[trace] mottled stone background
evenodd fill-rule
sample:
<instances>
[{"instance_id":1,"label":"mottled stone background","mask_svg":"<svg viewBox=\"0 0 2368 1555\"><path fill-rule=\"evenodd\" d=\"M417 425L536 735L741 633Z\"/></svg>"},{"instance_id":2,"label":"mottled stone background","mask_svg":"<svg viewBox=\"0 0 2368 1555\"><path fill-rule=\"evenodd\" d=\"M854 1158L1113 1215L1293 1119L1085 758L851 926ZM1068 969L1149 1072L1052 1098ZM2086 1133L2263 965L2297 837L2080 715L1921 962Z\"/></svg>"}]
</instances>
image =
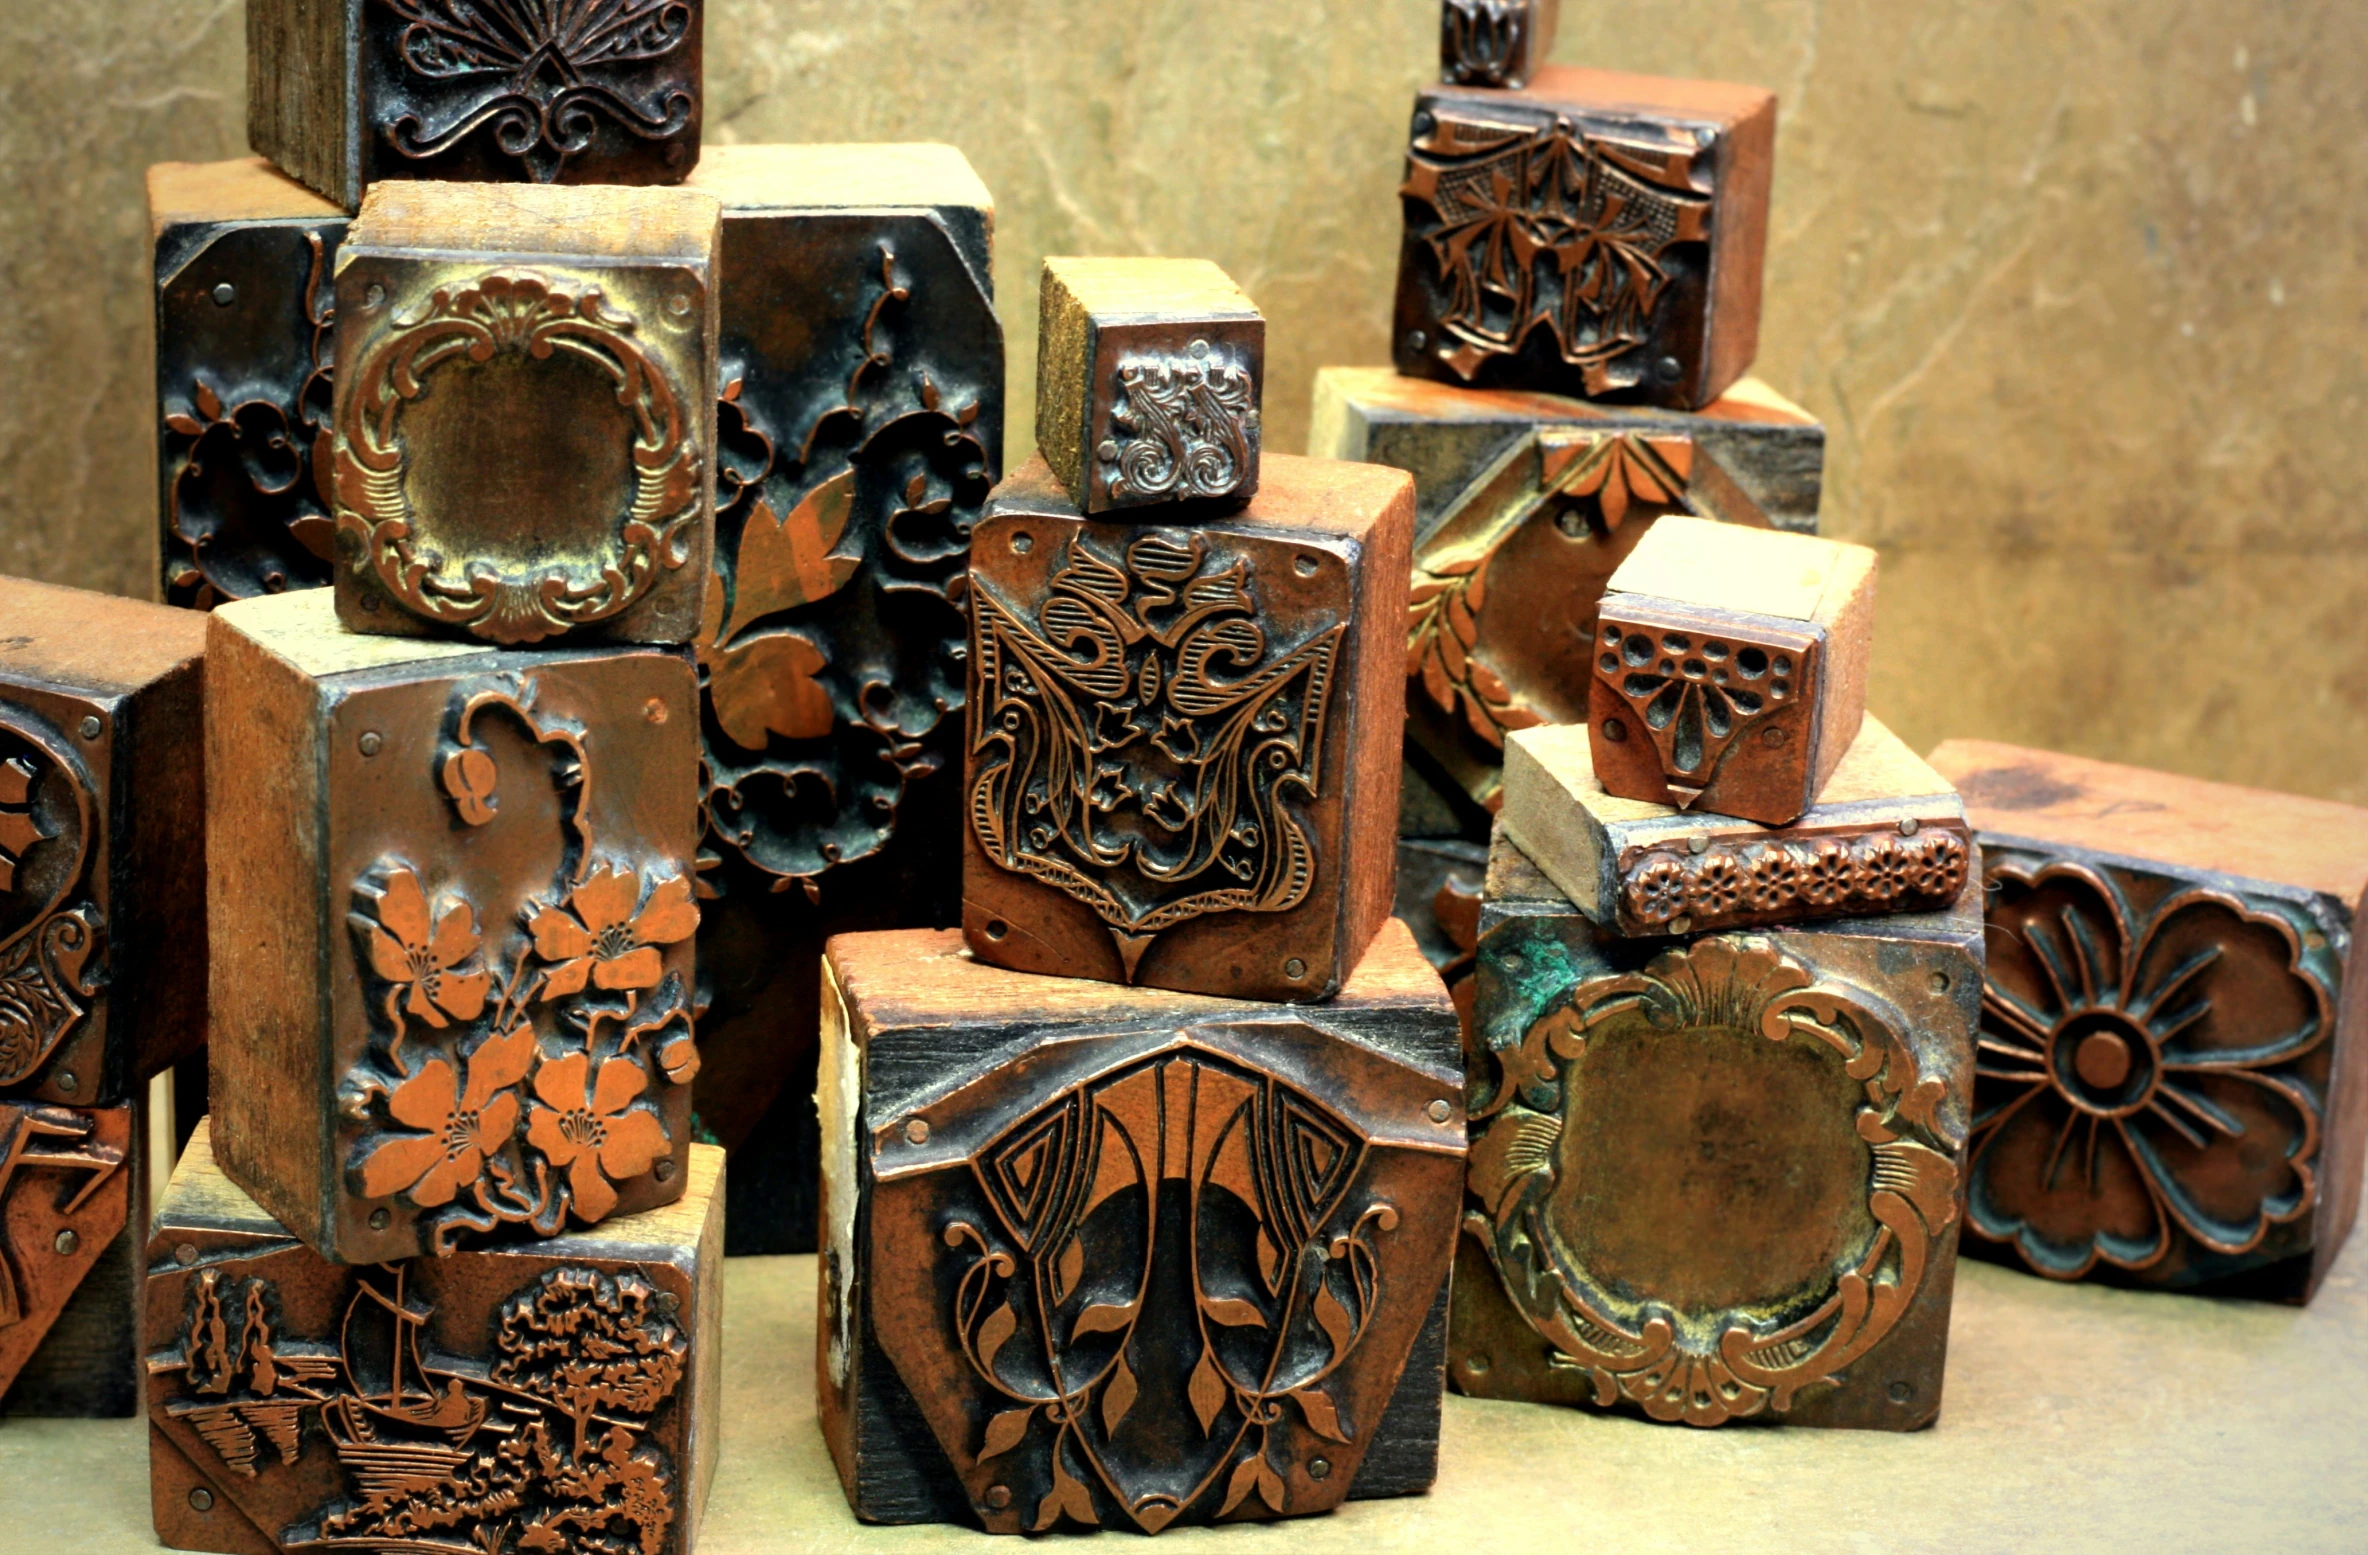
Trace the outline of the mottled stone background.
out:
<instances>
[{"instance_id":1,"label":"mottled stone background","mask_svg":"<svg viewBox=\"0 0 2368 1555\"><path fill-rule=\"evenodd\" d=\"M2368 479L2360 449L2368 366L2368 6L2352 0L1616 0L1567 6L1560 59L1766 82L1782 94L1782 130L1761 374L1831 423L1828 532L1879 545L1885 558L1874 706L1921 749L1949 734L1986 735L2368 803ZM1269 446L1301 448L1315 366L1384 361L1405 115L1434 58L1435 0L709 0L709 134L718 140L946 138L967 150L1001 200L1001 265L1015 386L1033 385L1034 269L1045 252L1205 254L1228 266L1272 320ZM141 170L152 159L228 157L244 149L240 0L6 0L0 22L0 569L128 592L147 590L153 496ZM1014 397L1013 448L1027 447L1026 392Z\"/></svg>"}]
</instances>

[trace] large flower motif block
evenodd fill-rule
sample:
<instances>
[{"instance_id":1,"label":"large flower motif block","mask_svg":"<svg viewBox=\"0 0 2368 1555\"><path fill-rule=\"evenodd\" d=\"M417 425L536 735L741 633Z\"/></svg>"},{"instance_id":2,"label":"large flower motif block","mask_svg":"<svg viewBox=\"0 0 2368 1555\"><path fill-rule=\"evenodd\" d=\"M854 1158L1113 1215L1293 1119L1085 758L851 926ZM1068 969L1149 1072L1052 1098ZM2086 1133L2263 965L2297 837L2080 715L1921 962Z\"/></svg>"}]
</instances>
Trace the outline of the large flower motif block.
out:
<instances>
[{"instance_id":1,"label":"large flower motif block","mask_svg":"<svg viewBox=\"0 0 2368 1555\"><path fill-rule=\"evenodd\" d=\"M150 1076L197 1052L205 1037L208 967L204 893L206 764L202 724L205 621L190 612L70 589L0 578L0 1082L0 1096L87 1107L132 1101Z\"/></svg>"},{"instance_id":2,"label":"large flower motif block","mask_svg":"<svg viewBox=\"0 0 2368 1555\"><path fill-rule=\"evenodd\" d=\"M703 102L703 0L255 0L247 9L249 142L292 177L351 211L380 180L652 185L680 183L700 160Z\"/></svg>"},{"instance_id":3,"label":"large flower motif block","mask_svg":"<svg viewBox=\"0 0 2368 1555\"><path fill-rule=\"evenodd\" d=\"M1462 1086L1452 1005L1405 928L1391 924L1334 1002L1305 1009L1031 976L979 964L950 933L844 935L828 950L823 1075L825 1226L817 1383L824 1430L854 1511L868 1522L961 1522L1004 1533L1107 1528L1141 1531L1324 1513L1347 1499L1422 1492L1435 1471L1446 1289L1463 1163Z\"/></svg>"},{"instance_id":4,"label":"large flower motif block","mask_svg":"<svg viewBox=\"0 0 2368 1555\"><path fill-rule=\"evenodd\" d=\"M1986 859L1991 944L1966 1207L1973 1248L2045 1276L2306 1302L2343 1246L2357 1211L2368 1119L2368 1059L2358 1051L2368 998L2355 927L2368 887L2368 811L1983 742L1951 741L1932 760L1961 786Z\"/></svg>"},{"instance_id":5,"label":"large flower motif block","mask_svg":"<svg viewBox=\"0 0 2368 1555\"><path fill-rule=\"evenodd\" d=\"M1754 87L1547 66L1520 89L1448 84L1426 88L1416 100L1403 196L1405 227L1397 293L1395 362L1399 372L1468 386L1635 400L1686 410L1708 405L1747 371L1756 352L1776 113L1774 94ZM1461 5L1450 0L1450 13L1507 11L1493 0Z\"/></svg>"},{"instance_id":6,"label":"large flower motif block","mask_svg":"<svg viewBox=\"0 0 2368 1555\"><path fill-rule=\"evenodd\" d=\"M1610 934L1577 910L1518 849L1499 838L1484 897L1473 1025L1470 1166L1450 1344L1450 1380L1476 1396L1614 1409L1703 1428L1741 1420L1905 1431L1931 1423L1940 1409L1968 1132L1982 966L1980 890L1972 881L1944 911L1806 927L1638 941Z\"/></svg>"},{"instance_id":7,"label":"large flower motif block","mask_svg":"<svg viewBox=\"0 0 2368 1555\"><path fill-rule=\"evenodd\" d=\"M1085 518L1040 458L1000 486L973 538L969 751L965 775L964 932L979 958L1012 969L1239 998L1312 1002L1337 992L1388 915L1401 764L1403 636L1412 491L1404 474L1369 466L1275 456L1257 498L1238 516L1180 527Z\"/></svg>"},{"instance_id":8,"label":"large flower motif block","mask_svg":"<svg viewBox=\"0 0 2368 1555\"><path fill-rule=\"evenodd\" d=\"M210 619L211 913L220 946L212 1005L212 1093L221 1168L295 1235L337 1262L391 1261L513 1226L547 1237L680 1198L699 1055L694 1039L698 735L695 669L682 650L619 647L521 653L340 631L324 590L223 605Z\"/></svg>"},{"instance_id":9,"label":"large flower motif block","mask_svg":"<svg viewBox=\"0 0 2368 1555\"><path fill-rule=\"evenodd\" d=\"M300 1550L590 1552L689 1555L695 1544L719 1447L723 1152L702 1144L684 1153L686 1189L678 1203L553 1240L401 1262L340 1266L293 1237L219 1169L214 1126L201 1122L174 1174L145 1245L145 1387L155 1531L168 1548L238 1555Z\"/></svg>"},{"instance_id":10,"label":"large flower motif block","mask_svg":"<svg viewBox=\"0 0 2368 1555\"><path fill-rule=\"evenodd\" d=\"M336 258L334 407L325 488L332 510L338 619L350 632L467 638L514 647L561 641L692 643L707 595L714 524L719 201L696 191L394 184L371 194Z\"/></svg>"},{"instance_id":11,"label":"large flower motif block","mask_svg":"<svg viewBox=\"0 0 2368 1555\"><path fill-rule=\"evenodd\" d=\"M1860 735L1875 607L1876 553L1864 547L1683 517L1659 523L1613 575L1597 611L1590 664L1589 743L1594 777L1607 793L1623 798L1787 827L1812 807Z\"/></svg>"}]
</instances>

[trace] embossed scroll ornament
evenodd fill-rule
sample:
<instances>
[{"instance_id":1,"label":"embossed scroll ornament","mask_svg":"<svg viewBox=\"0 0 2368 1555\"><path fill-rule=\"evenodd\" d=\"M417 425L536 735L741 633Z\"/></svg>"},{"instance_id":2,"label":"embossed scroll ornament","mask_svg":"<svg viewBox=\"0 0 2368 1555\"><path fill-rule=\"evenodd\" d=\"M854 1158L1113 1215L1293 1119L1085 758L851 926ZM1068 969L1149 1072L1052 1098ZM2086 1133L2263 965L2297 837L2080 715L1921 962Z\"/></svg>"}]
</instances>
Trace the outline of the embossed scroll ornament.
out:
<instances>
[{"instance_id":1,"label":"embossed scroll ornament","mask_svg":"<svg viewBox=\"0 0 2368 1555\"><path fill-rule=\"evenodd\" d=\"M697 108L695 78L665 63L683 53L695 22L693 0L383 0L404 25L396 48L405 69L424 81L466 90L457 107L431 121L415 110L403 112L385 126L386 139L405 159L424 160L442 155L483 132L503 154L522 163L539 182L556 180L572 157L588 149L603 122L650 141L684 131Z\"/></svg>"},{"instance_id":2,"label":"embossed scroll ornament","mask_svg":"<svg viewBox=\"0 0 2368 1555\"><path fill-rule=\"evenodd\" d=\"M1434 355L1468 383L1494 357L1516 354L1541 330L1550 336L1563 363L1581 370L1590 395L1636 386L1647 374L1639 349L1652 338L1654 313L1673 277L1666 261L1672 246L1707 241L1713 200L1700 183L1693 150L1584 132L1564 116L1535 130L1433 110L1412 145L1403 196L1430 211L1420 230L1447 292Z\"/></svg>"},{"instance_id":3,"label":"embossed scroll ornament","mask_svg":"<svg viewBox=\"0 0 2368 1555\"><path fill-rule=\"evenodd\" d=\"M1307 897L1317 865L1313 841L1290 800L1313 801L1345 623L1316 621L1294 645L1273 647L1251 591L1250 565L1209 535L1153 532L1136 539L1114 561L1080 535L1057 567L1035 623L985 583L973 583L982 708L971 740L978 759L968 801L975 835L994 864L1054 886L1094 911L1109 929L1129 978L1154 938L1174 925L1211 912L1286 912Z\"/></svg>"},{"instance_id":4,"label":"embossed scroll ornament","mask_svg":"<svg viewBox=\"0 0 2368 1555\"><path fill-rule=\"evenodd\" d=\"M1824 981L1764 942L1713 939L1659 956L1643 971L1585 981L1497 1058L1501 1075L1494 1097L1475 1109L1466 1230L1485 1247L1513 1304L1564 1364L1589 1373L1601 1407L1632 1400L1654 1419L1706 1426L1790 1408L1801 1390L1832 1380L1883 1342L1915 1302L1956 1210L1959 1149L1938 1118L1945 1082L1921 1074L1899 1014L1867 991ZM1654 1136L1645 1148L1683 1155L1699 1172L1661 1173L1653 1161L1596 1159L1613 1116L1656 1099L1635 1090L1712 1086L1741 1066L1758 1096L1763 1078L1781 1082L1777 1097L1831 1095L1842 1118L1775 1118L1750 1140ZM1780 1150L1802 1178L1834 1188L1834 1214L1799 1228L1755 1223L1735 1195L1714 1204L1685 1203L1685 1181L1726 1161ZM1695 1126L1720 1126L1717 1109L1686 1108ZM1707 1239L1692 1234L1704 1214L1716 1223Z\"/></svg>"},{"instance_id":5,"label":"embossed scroll ornament","mask_svg":"<svg viewBox=\"0 0 2368 1555\"><path fill-rule=\"evenodd\" d=\"M2032 858L1990 868L1989 960L1983 995L1968 1192L1968 1226L1983 1237L2012 1244L2032 1270L2052 1278L2082 1278L2100 1263L2136 1274L2256 1253L2278 1227L2306 1218L2319 1203L2328 1050L2335 1039L2338 958L2324 934L2287 904L2221 889L2140 879L2086 862Z\"/></svg>"},{"instance_id":6,"label":"embossed scroll ornament","mask_svg":"<svg viewBox=\"0 0 2368 1555\"><path fill-rule=\"evenodd\" d=\"M697 418L633 317L617 312L599 287L575 288L526 272L495 272L464 286L440 286L416 312L399 318L355 362L339 366L354 382L339 404L334 462L337 533L352 566L363 570L403 608L431 621L504 645L527 644L616 617L642 598L662 574L688 562L707 477ZM536 537L424 534L401 424L435 382L506 358L529 365L586 363L610 382L630 442L628 489L596 553L551 563Z\"/></svg>"},{"instance_id":7,"label":"embossed scroll ornament","mask_svg":"<svg viewBox=\"0 0 2368 1555\"><path fill-rule=\"evenodd\" d=\"M1111 410L1114 435L1098 445L1099 476L1112 500L1152 498L1215 500L1235 495L1256 467L1261 432L1255 378L1247 367L1214 350L1207 341L1194 340L1184 356L1124 358L1118 370L1119 395Z\"/></svg>"},{"instance_id":8,"label":"embossed scroll ornament","mask_svg":"<svg viewBox=\"0 0 2368 1555\"><path fill-rule=\"evenodd\" d=\"M31 1080L85 1017L98 990L93 961L101 926L98 906L87 898L86 879L98 821L93 780L66 743L20 710L0 707L0 1087Z\"/></svg>"},{"instance_id":9,"label":"embossed scroll ornament","mask_svg":"<svg viewBox=\"0 0 2368 1555\"><path fill-rule=\"evenodd\" d=\"M1856 914L1938 910L1955 900L1965 885L1971 855L1965 833L1954 828L1917 825L1909 835L1894 827L1834 831L1751 842L1711 841L1698 853L1673 845L1630 850L1621 857L1620 926L1627 932L1680 934L1740 926L1771 925Z\"/></svg>"}]
</instances>

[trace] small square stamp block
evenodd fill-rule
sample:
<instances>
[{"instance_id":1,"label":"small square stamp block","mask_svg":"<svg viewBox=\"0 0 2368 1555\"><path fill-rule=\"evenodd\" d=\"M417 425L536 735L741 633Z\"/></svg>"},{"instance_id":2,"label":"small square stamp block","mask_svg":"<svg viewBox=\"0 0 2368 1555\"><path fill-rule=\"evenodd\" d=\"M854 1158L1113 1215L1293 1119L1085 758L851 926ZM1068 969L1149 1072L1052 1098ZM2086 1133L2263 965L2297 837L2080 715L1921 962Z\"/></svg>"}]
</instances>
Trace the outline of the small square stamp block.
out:
<instances>
[{"instance_id":1,"label":"small square stamp block","mask_svg":"<svg viewBox=\"0 0 2368 1555\"><path fill-rule=\"evenodd\" d=\"M463 1239L509 1227L547 1236L679 1199L698 1059L692 1029L698 738L696 673L681 650L601 647L533 654L342 632L318 590L222 606L209 618L210 908L217 943L210 1061L216 1144L223 1170L294 1234L336 1262L374 1263L451 1250Z\"/></svg>"},{"instance_id":2,"label":"small square stamp block","mask_svg":"<svg viewBox=\"0 0 2368 1555\"><path fill-rule=\"evenodd\" d=\"M1443 0L1441 51L1443 79L1453 84L1502 88L1521 88L1545 62L1552 49L1558 21L1559 0Z\"/></svg>"},{"instance_id":3,"label":"small square stamp block","mask_svg":"<svg viewBox=\"0 0 2368 1555\"><path fill-rule=\"evenodd\" d=\"M468 637L509 646L561 641L691 643L698 629L713 547L720 202L694 190L400 184L372 191L337 257L333 492L338 620L355 633Z\"/></svg>"},{"instance_id":4,"label":"small square stamp block","mask_svg":"<svg viewBox=\"0 0 2368 1555\"><path fill-rule=\"evenodd\" d=\"M1748 1419L1807 1426L1910 1430L1932 1423L1941 1405L1982 978L1981 890L1974 882L1944 912L1670 940L1621 939L1580 912L1499 832L1484 897L1472 1038L1467 1234L1458 1247L1449 1379L1471 1396L1609 1409L1705 1428Z\"/></svg>"},{"instance_id":5,"label":"small square stamp block","mask_svg":"<svg viewBox=\"0 0 2368 1555\"><path fill-rule=\"evenodd\" d=\"M967 956L955 934L920 930L839 937L827 952L822 1083L825 1233L816 1379L823 1429L851 1505L863 1521L961 1523L1001 1533L1184 1526L1320 1514L1349 1499L1422 1493L1436 1474L1446 1289L1462 1175L1461 1081L1453 1006L1405 927L1392 923L1332 1004L1293 1008L1006 972Z\"/></svg>"},{"instance_id":6,"label":"small square stamp block","mask_svg":"<svg viewBox=\"0 0 2368 1555\"><path fill-rule=\"evenodd\" d=\"M237 1555L306 1550L610 1550L685 1555L694 1548L720 1444L723 1152L692 1146L681 1202L554 1241L468 1251L452 1257L349 1267L331 1262L293 1237L220 1171L204 1123L185 1149L145 1245L146 1392L154 1529L167 1548Z\"/></svg>"},{"instance_id":7,"label":"small square stamp block","mask_svg":"<svg viewBox=\"0 0 2368 1555\"><path fill-rule=\"evenodd\" d=\"M2356 1221L2368 1138L2368 960L2358 926L2368 902L2368 810L1981 741L1948 741L1931 761L1962 790L1986 866L1990 950L1967 1194L1969 1249L2049 1278L2302 1303L2324 1280Z\"/></svg>"},{"instance_id":8,"label":"small square stamp block","mask_svg":"<svg viewBox=\"0 0 2368 1555\"><path fill-rule=\"evenodd\" d=\"M1081 511L1090 516L1193 504L1224 511L1245 505L1259 490L1266 331L1262 314L1220 268L1204 260L1055 258L1045 260L1041 294L1037 434L1043 456Z\"/></svg>"},{"instance_id":9,"label":"small square stamp block","mask_svg":"<svg viewBox=\"0 0 2368 1555\"><path fill-rule=\"evenodd\" d=\"M1962 801L1951 786L1871 714L1813 807L1789 826L1775 827L1609 795L1593 777L1585 727L1564 725L1521 731L1508 740L1502 823L1506 837L1597 925L1620 936L1685 935L1717 930L1945 910L1964 891L1973 852Z\"/></svg>"},{"instance_id":10,"label":"small square stamp block","mask_svg":"<svg viewBox=\"0 0 2368 1555\"><path fill-rule=\"evenodd\" d=\"M1320 1001L1339 989L1388 915L1402 764L1403 640L1413 483L1382 467L1276 456L1256 501L1232 518L1176 528L1085 518L1041 458L1005 481L972 536L971 728L965 778L964 933L981 960L1018 970L1273 1002Z\"/></svg>"},{"instance_id":11,"label":"small square stamp block","mask_svg":"<svg viewBox=\"0 0 2368 1555\"><path fill-rule=\"evenodd\" d=\"M1596 778L1609 794L1783 826L1809 809L1858 736L1863 717L1874 608L1876 556L1868 547L1675 517L1657 524L1612 578L1599 605L1590 700L1591 755Z\"/></svg>"}]
</instances>

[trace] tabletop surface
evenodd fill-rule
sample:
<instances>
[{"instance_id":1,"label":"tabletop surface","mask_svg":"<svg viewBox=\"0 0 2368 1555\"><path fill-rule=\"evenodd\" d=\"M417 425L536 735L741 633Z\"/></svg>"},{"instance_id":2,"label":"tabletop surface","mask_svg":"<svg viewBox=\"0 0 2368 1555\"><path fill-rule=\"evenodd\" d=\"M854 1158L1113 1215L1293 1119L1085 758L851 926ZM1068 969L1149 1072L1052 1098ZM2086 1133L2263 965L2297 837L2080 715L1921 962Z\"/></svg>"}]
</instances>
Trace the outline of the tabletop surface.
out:
<instances>
[{"instance_id":1,"label":"tabletop surface","mask_svg":"<svg viewBox=\"0 0 2368 1555\"><path fill-rule=\"evenodd\" d=\"M1161 1555L1194 1552L1570 1548L1580 1540L1594 1552L1749 1550L2015 1552L2364 1551L2368 1542L2368 1238L2356 1238L2308 1310L2057 1285L1971 1260L1960 1266L1945 1405L1935 1428L1911 1435L1734 1427L1711 1431L1518 1404L1447 1400L1438 1486L1428 1497L1352 1504L1330 1518L1163 1535ZM848 1512L814 1418L814 1258L736 1259L726 1266L725 1436L698 1555L982 1549L985 1535L952 1528L863 1528ZM0 1421L0 1549L95 1555L152 1550L144 1429L139 1421Z\"/></svg>"}]
</instances>

